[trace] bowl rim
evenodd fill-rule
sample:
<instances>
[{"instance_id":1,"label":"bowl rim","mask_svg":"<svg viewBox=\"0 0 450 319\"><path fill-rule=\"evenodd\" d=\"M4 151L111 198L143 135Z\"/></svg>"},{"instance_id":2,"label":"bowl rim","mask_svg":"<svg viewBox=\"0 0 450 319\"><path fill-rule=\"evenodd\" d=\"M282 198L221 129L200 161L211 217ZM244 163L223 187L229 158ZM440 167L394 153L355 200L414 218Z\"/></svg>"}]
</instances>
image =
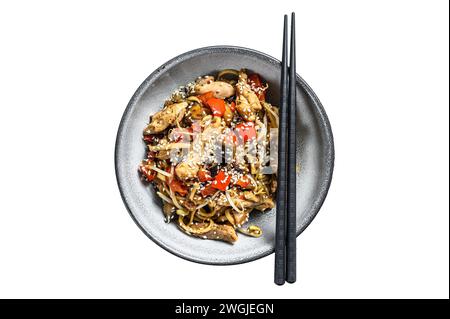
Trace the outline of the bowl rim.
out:
<instances>
[{"instance_id":1,"label":"bowl rim","mask_svg":"<svg viewBox=\"0 0 450 319\"><path fill-rule=\"evenodd\" d=\"M281 61L267 54L257 50L239 46L223 45L216 45L197 48L181 54L165 62L148 76L137 89L128 103L121 118L118 128L115 142L114 155L114 162L117 185L123 202L129 214L135 223L147 237L159 246L170 253L186 260L201 264L214 265L236 265L254 261L267 256L274 252L274 248L268 250L264 252L240 260L226 261L211 261L199 260L175 250L161 242L157 240L141 226L128 204L123 189L119 176L119 172L118 165L120 140L124 126L125 120L136 102L146 90L153 79L154 79L165 70L190 58L201 54L222 52L234 52L253 56L264 59L271 63L281 65ZM303 78L296 74L296 85L300 85L313 102L320 117L320 122L324 129L326 149L325 155L327 163L324 182L321 186L317 197L306 217L306 220L297 231L297 237L308 227L317 215L323 204L330 188L334 169L335 156L334 139L330 122L323 106L319 99L312 89Z\"/></svg>"}]
</instances>

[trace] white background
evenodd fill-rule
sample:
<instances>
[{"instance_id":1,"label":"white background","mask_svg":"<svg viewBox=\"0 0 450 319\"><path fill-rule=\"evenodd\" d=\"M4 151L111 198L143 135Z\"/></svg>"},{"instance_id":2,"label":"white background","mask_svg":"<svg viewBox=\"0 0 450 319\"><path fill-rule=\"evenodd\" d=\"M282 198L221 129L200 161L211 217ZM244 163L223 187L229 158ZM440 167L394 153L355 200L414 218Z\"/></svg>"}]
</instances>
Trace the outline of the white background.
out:
<instances>
[{"instance_id":1,"label":"white background","mask_svg":"<svg viewBox=\"0 0 450 319\"><path fill-rule=\"evenodd\" d=\"M449 182L448 177L449 87L449 21L447 1L213 1L71 1L5 1L0 4L0 298L22 297L227 298L415 298L449 298ZM153 70L170 58L197 47L222 44L238 45L256 49L280 58L282 15L293 10L297 13L298 71L318 94L328 113L335 136L336 158L335 174L328 197L319 215L299 239L299 276L297 284L278 287L273 284L273 255L245 265L221 267L195 264L171 255L150 241L134 224L122 203L115 180L113 155L116 131L124 108L137 87Z\"/></svg>"}]
</instances>

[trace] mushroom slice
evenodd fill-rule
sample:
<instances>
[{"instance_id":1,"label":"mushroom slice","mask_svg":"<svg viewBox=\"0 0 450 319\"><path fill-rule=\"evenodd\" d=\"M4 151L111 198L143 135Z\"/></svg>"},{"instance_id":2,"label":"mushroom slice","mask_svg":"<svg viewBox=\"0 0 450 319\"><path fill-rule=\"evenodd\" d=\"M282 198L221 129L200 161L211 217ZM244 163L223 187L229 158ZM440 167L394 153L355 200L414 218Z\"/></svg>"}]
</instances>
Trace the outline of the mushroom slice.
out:
<instances>
[{"instance_id":1,"label":"mushroom slice","mask_svg":"<svg viewBox=\"0 0 450 319\"><path fill-rule=\"evenodd\" d=\"M175 212L176 209L175 206L167 202L164 202L163 207L163 211L165 219L166 222L170 222L173 219Z\"/></svg>"}]
</instances>

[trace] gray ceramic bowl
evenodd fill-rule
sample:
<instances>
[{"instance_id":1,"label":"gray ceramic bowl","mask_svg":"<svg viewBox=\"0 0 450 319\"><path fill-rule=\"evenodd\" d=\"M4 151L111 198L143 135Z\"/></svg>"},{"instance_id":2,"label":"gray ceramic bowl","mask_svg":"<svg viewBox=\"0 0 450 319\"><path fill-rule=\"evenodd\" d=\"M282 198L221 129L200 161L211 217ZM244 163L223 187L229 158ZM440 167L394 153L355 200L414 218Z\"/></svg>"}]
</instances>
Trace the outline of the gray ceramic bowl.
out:
<instances>
[{"instance_id":1,"label":"gray ceramic bowl","mask_svg":"<svg viewBox=\"0 0 450 319\"><path fill-rule=\"evenodd\" d=\"M191 81L200 75L213 74L218 70L228 68L238 69L244 68L260 74L270 85L268 100L275 105L279 104L280 61L263 53L246 48L227 46L217 46L197 49L180 55L161 66L148 77L137 90L126 108L118 130L115 152L115 165L118 184L122 198L132 218L145 234L156 243L171 253L191 261L208 264L237 264L255 260L268 255L274 251L275 225L275 209L265 213L255 213L250 221L260 226L264 233L259 239L241 235L234 245L218 241L206 240L191 237L180 231L174 223L164 224L160 200L154 193L152 189L141 182L137 170L138 165L145 155L145 146L142 140L142 131L148 122L149 116L162 108L164 101L174 89ZM297 120L298 143L297 156L301 169L297 177L297 231L298 235L309 225L318 212L327 194L332 176L334 161L334 148L331 128L323 107L314 93L304 80L297 76Z\"/></svg>"}]
</instances>

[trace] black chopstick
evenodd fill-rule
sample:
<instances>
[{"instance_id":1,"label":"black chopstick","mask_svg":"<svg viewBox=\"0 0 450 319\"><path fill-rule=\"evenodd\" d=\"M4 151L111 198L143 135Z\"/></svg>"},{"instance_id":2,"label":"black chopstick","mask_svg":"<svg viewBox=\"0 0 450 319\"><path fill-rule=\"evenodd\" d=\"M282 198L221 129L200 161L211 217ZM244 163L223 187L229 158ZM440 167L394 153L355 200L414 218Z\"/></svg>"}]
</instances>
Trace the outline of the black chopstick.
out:
<instances>
[{"instance_id":1,"label":"black chopstick","mask_svg":"<svg viewBox=\"0 0 450 319\"><path fill-rule=\"evenodd\" d=\"M287 107L288 99L288 79L287 56L288 52L287 45L287 15L284 15L283 43L282 56L281 80L280 91L279 123L278 150L278 174L277 197L275 252L275 263L274 282L278 285L282 285L285 283L286 273L286 181L286 150Z\"/></svg>"},{"instance_id":2,"label":"black chopstick","mask_svg":"<svg viewBox=\"0 0 450 319\"><path fill-rule=\"evenodd\" d=\"M278 160L278 180L276 224L275 263L275 275L274 282L279 285L283 285L286 281L293 284L296 280L296 188L296 54L295 31L295 13L291 13L291 22L290 55L289 69L287 63L288 54L287 35L287 15L284 16L283 40L281 74L280 94L279 123Z\"/></svg>"},{"instance_id":3,"label":"black chopstick","mask_svg":"<svg viewBox=\"0 0 450 319\"><path fill-rule=\"evenodd\" d=\"M296 280L296 195L296 54L295 31L295 13L292 13L291 18L291 31L290 54L289 77L288 128L288 141L287 145L288 150L287 161L287 210L286 241L286 281L293 284Z\"/></svg>"}]
</instances>

